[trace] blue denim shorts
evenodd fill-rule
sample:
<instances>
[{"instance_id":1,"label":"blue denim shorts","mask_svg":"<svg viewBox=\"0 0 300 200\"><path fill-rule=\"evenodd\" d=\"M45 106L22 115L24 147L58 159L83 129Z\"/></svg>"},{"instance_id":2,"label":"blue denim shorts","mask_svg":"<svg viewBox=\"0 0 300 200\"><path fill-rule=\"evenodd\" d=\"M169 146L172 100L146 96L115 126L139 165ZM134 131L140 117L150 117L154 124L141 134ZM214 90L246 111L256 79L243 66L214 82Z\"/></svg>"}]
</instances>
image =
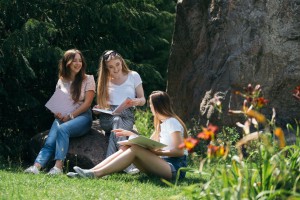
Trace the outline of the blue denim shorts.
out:
<instances>
[{"instance_id":1,"label":"blue denim shorts","mask_svg":"<svg viewBox=\"0 0 300 200\"><path fill-rule=\"evenodd\" d=\"M170 165L172 174L172 180L175 180L177 175L177 170L178 172L179 168L183 167L187 167L187 157L185 154L184 156L178 157L163 157L164 160ZM179 178L181 179L185 177L186 173L182 171L180 171L180 173Z\"/></svg>"}]
</instances>

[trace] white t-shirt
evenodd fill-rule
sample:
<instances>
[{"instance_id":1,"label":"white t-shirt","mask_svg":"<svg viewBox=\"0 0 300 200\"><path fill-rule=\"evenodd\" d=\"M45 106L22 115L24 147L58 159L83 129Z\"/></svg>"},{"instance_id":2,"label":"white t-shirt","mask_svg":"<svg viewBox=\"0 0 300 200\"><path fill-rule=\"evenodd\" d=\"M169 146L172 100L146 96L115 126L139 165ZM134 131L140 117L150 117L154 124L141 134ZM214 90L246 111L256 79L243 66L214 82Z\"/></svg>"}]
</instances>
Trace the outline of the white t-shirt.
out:
<instances>
[{"instance_id":1,"label":"white t-shirt","mask_svg":"<svg viewBox=\"0 0 300 200\"><path fill-rule=\"evenodd\" d=\"M180 131L181 136L184 137L184 128L176 118L170 117L172 118L168 118L167 120L160 124L161 131L160 134L160 142L166 144L167 146L162 149L164 150L170 150L175 148L173 143L171 134L178 131L179 133ZM188 155L188 154L187 150L184 150L184 155Z\"/></svg>"},{"instance_id":2,"label":"white t-shirt","mask_svg":"<svg viewBox=\"0 0 300 200\"><path fill-rule=\"evenodd\" d=\"M127 80L122 84L120 85L116 85L110 82L109 81L108 90L110 99L109 102L110 105L119 105L128 97L132 99L132 98L136 98L136 87L140 85L142 82L140 75L136 72L134 71L130 71L128 74Z\"/></svg>"}]
</instances>

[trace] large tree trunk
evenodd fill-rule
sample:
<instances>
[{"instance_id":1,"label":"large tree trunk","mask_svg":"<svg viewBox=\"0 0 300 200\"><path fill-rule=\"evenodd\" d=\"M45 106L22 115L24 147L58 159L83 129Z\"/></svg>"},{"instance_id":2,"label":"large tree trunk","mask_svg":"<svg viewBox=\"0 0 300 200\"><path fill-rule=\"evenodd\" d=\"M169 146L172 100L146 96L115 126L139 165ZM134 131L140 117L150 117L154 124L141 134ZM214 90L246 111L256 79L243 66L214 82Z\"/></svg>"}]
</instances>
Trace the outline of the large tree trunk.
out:
<instances>
[{"instance_id":1,"label":"large tree trunk","mask_svg":"<svg viewBox=\"0 0 300 200\"><path fill-rule=\"evenodd\" d=\"M168 69L168 82L167 91L173 100L176 111L184 120L189 121L194 117L200 119L201 124L206 124L208 116L213 123L229 126L233 125L237 120L227 114L228 108L235 109L241 109L242 103L241 99L232 92L241 89L251 83L255 85L259 83L262 87L264 97L270 100L268 107L261 111L270 119L272 108L276 108L277 118L277 123L282 126L300 119L300 101L293 98L292 93L293 89L300 84L300 0L294 0L285 1L281 0L266 1L262 0L250 0L246 1L236 0L183 0L177 2L177 14ZM209 90L213 94L220 91L226 93L223 103L224 114L220 117L203 112L200 116L199 105Z\"/></svg>"}]
</instances>

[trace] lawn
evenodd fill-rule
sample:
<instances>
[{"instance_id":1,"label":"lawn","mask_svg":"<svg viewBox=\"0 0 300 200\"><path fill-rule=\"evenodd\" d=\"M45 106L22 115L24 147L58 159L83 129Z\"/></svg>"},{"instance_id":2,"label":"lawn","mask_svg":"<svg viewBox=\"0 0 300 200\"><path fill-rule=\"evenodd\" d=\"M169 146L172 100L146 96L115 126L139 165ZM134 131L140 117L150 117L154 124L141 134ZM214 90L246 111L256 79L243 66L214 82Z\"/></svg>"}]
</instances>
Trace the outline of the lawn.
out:
<instances>
[{"instance_id":1,"label":"lawn","mask_svg":"<svg viewBox=\"0 0 300 200\"><path fill-rule=\"evenodd\" d=\"M109 176L104 179L95 179L69 178L65 175L52 177L44 173L37 175L23 173L21 167L14 168L0 169L0 199L80 199L183 199L183 197L176 197L185 186L201 181L201 179L193 174L188 174L186 180L181 181L177 186L169 186L156 177L150 177L144 174L132 175L121 173L114 174Z\"/></svg>"}]
</instances>

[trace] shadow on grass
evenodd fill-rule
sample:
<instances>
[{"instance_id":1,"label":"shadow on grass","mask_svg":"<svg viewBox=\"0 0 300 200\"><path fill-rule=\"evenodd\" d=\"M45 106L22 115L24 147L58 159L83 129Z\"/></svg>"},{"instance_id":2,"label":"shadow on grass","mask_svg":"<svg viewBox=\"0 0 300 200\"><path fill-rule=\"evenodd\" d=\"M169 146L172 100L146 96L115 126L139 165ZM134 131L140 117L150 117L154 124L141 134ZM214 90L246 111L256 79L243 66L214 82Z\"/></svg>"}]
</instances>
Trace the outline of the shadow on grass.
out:
<instances>
[{"instance_id":1,"label":"shadow on grass","mask_svg":"<svg viewBox=\"0 0 300 200\"><path fill-rule=\"evenodd\" d=\"M131 175L120 172L121 173L116 173L108 176L107 179L110 180L124 182L132 182L149 183L157 185L161 187L170 187L169 185L164 182L161 178L154 175L148 175L144 173L140 173L135 175ZM204 177L202 177L198 174L191 173L187 172L186 178L182 179L181 179L177 182L177 186L185 186L195 184L202 182L204 182L203 183L207 181ZM172 181L171 184L175 185L175 181Z\"/></svg>"}]
</instances>

